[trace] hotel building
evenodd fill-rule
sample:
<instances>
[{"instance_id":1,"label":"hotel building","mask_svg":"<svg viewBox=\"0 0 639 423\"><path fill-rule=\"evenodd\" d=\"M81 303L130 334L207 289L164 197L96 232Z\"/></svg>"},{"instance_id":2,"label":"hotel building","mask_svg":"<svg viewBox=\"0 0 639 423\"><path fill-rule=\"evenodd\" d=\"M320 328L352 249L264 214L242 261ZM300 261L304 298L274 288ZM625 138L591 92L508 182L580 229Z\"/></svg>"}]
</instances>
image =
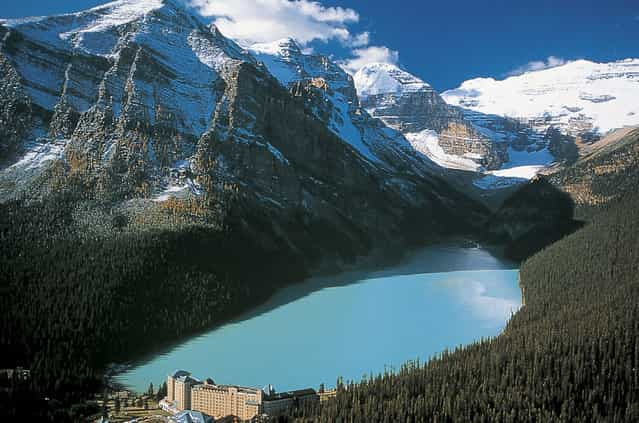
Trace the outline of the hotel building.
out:
<instances>
[{"instance_id":1,"label":"hotel building","mask_svg":"<svg viewBox=\"0 0 639 423\"><path fill-rule=\"evenodd\" d=\"M250 419L261 413L262 399L263 392L259 389L214 384L213 381L207 381L206 383L193 387L191 391L191 399L192 408L217 418L233 415L243 420Z\"/></svg>"},{"instance_id":2,"label":"hotel building","mask_svg":"<svg viewBox=\"0 0 639 423\"><path fill-rule=\"evenodd\" d=\"M167 378L167 397L173 404L175 409L180 410L187 410L191 409L191 391L192 387L202 383L196 379L191 377L190 373L182 370L176 372Z\"/></svg>"},{"instance_id":3,"label":"hotel building","mask_svg":"<svg viewBox=\"0 0 639 423\"><path fill-rule=\"evenodd\" d=\"M249 420L260 414L277 415L282 413L289 409L311 401L319 401L319 397L313 389L275 393L270 390L266 393L260 389L226 385L216 385L212 379L201 382L191 377L190 373L180 370L167 377L167 397L162 402L161 406L167 410L173 412L191 409L211 416L216 419L228 416L235 416L242 420Z\"/></svg>"}]
</instances>

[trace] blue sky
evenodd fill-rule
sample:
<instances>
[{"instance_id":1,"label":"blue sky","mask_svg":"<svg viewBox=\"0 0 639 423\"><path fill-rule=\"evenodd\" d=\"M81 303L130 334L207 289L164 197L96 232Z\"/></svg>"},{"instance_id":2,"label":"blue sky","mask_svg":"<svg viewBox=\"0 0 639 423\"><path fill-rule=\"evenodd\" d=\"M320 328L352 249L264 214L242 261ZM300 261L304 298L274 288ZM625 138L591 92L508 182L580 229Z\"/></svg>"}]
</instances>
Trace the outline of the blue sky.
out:
<instances>
[{"instance_id":1,"label":"blue sky","mask_svg":"<svg viewBox=\"0 0 639 423\"><path fill-rule=\"evenodd\" d=\"M451 0L446 1L326 0L315 2L304 0L289 4L287 0L186 0L217 24L224 33L245 42L265 42L285 36L294 36L305 48L332 55L353 70L365 62L375 60L396 62L409 71L419 76L441 91L458 86L464 80L480 76L504 77L511 73L529 68L538 68L580 58L598 61L607 61L639 56L639 0L552 0L507 1ZM96 0L9 0L0 4L0 17L16 17L70 12L104 3Z\"/></svg>"}]
</instances>

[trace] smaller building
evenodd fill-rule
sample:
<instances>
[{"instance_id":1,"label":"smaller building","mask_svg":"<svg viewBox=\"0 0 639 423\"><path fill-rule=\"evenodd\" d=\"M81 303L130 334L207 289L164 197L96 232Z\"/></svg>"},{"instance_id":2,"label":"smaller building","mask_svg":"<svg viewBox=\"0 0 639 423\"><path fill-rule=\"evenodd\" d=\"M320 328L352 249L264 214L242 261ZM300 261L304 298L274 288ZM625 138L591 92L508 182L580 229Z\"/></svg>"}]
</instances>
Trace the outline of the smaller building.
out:
<instances>
[{"instance_id":1,"label":"smaller building","mask_svg":"<svg viewBox=\"0 0 639 423\"><path fill-rule=\"evenodd\" d=\"M21 367L18 367L14 369L0 369L0 376L1 376L9 380L26 381L30 379L30 369L25 369Z\"/></svg>"},{"instance_id":2,"label":"smaller building","mask_svg":"<svg viewBox=\"0 0 639 423\"><path fill-rule=\"evenodd\" d=\"M271 392L270 394L264 397L262 410L264 414L272 416L283 414L288 410L315 402L319 402L320 398L316 391L313 389L308 388L308 389L297 390L278 393Z\"/></svg>"},{"instance_id":3,"label":"smaller building","mask_svg":"<svg viewBox=\"0 0 639 423\"><path fill-rule=\"evenodd\" d=\"M133 396L132 395L129 391L125 390L121 391L119 391L114 393L112 397L117 398L121 400L128 399L129 399Z\"/></svg>"},{"instance_id":4,"label":"smaller building","mask_svg":"<svg viewBox=\"0 0 639 423\"><path fill-rule=\"evenodd\" d=\"M163 398L165 399L160 400L158 404L159 408L169 413L173 414L177 414L179 411L177 408L177 404L173 401L168 400L168 398Z\"/></svg>"},{"instance_id":5,"label":"smaller building","mask_svg":"<svg viewBox=\"0 0 639 423\"><path fill-rule=\"evenodd\" d=\"M332 389L330 390L321 390L318 394L320 402L328 401L329 399L334 398L335 398L337 394L337 390L336 389Z\"/></svg>"}]
</instances>

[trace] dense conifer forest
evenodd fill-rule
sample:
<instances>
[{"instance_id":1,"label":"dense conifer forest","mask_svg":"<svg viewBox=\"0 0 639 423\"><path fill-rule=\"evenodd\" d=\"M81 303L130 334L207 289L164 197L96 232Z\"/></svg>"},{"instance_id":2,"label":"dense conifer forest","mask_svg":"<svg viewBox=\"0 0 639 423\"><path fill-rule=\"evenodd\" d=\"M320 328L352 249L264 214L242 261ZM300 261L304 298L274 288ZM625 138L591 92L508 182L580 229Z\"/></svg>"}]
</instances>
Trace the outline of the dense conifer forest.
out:
<instances>
[{"instance_id":1,"label":"dense conifer forest","mask_svg":"<svg viewBox=\"0 0 639 423\"><path fill-rule=\"evenodd\" d=\"M94 201L80 201L68 192L43 201L11 202L0 205L0 308L4 316L0 321L0 347L5 365L11 368L21 366L31 371L30 380L16 385L0 379L0 417L27 411L37 416L50 415L51 404L33 399L51 396L62 402L61 408L101 390L107 364L126 360L193 332L230 319L239 312L265 299L276 287L272 281L284 283L303 278L305 273L284 249L258 250L241 234L210 224L138 225L127 216ZM287 269L277 273L277 278L270 276L277 269Z\"/></svg>"},{"instance_id":2,"label":"dense conifer forest","mask_svg":"<svg viewBox=\"0 0 639 423\"><path fill-rule=\"evenodd\" d=\"M625 197L600 208L583 228L536 254L522 264L520 278L525 305L510 321L501 336L442 354L427 363L407 363L398 373L378 375L362 382L338 386L337 398L319 406L297 410L290 416L280 420L306 422L394 422L501 421L508 422L531 421L601 421L622 422L639 421L639 249L639 195L627 193Z\"/></svg>"}]
</instances>

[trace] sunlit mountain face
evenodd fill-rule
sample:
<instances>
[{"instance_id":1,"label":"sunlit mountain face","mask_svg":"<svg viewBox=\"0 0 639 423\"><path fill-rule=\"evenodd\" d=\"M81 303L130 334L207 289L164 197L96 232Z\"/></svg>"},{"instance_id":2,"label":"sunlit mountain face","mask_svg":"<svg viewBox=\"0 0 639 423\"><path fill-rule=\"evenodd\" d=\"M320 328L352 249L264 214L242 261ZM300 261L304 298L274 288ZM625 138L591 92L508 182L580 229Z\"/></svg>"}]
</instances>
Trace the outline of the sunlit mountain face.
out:
<instances>
[{"instance_id":1,"label":"sunlit mountain face","mask_svg":"<svg viewBox=\"0 0 639 423\"><path fill-rule=\"evenodd\" d=\"M522 4L494 6L469 2L387 5L371 2L359 6L299 0L122 0L98 5L65 0L72 13L56 14L45 4L39 17L0 19L0 311L0 421L303 421L639 421L637 300L639 144L639 59L600 54L597 45L625 53L635 21L622 6L586 0L579 7L535 2L533 15ZM379 33L364 12L384 18ZM522 9L535 18L535 29L522 23ZM13 17L24 4L0 5ZM539 56L543 43L560 51ZM619 24L607 34L612 15ZM596 26L587 14L597 9Z\"/></svg>"}]
</instances>

